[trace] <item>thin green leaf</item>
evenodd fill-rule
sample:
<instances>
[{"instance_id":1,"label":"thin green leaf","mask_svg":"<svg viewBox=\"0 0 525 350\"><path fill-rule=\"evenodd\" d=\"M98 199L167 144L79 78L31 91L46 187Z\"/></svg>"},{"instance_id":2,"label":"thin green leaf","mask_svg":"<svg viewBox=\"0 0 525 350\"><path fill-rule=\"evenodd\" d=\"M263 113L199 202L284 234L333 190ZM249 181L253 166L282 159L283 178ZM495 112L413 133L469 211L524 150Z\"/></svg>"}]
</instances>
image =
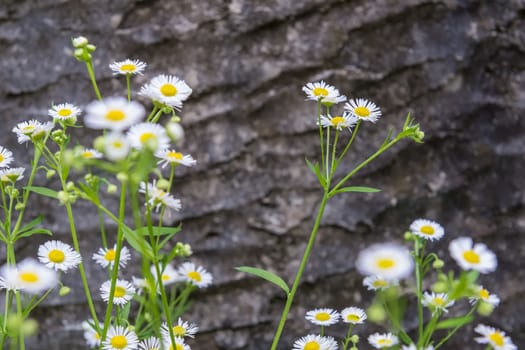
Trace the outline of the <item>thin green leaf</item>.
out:
<instances>
[{"instance_id":1,"label":"thin green leaf","mask_svg":"<svg viewBox=\"0 0 525 350\"><path fill-rule=\"evenodd\" d=\"M315 165L311 163L308 159L305 158L307 165L310 170L317 178L319 182L324 189L326 182L326 181L322 174L321 173L319 166L320 165L316 163Z\"/></svg>"},{"instance_id":2,"label":"thin green leaf","mask_svg":"<svg viewBox=\"0 0 525 350\"><path fill-rule=\"evenodd\" d=\"M58 192L45 187L31 186L26 186L28 187L24 187L24 189L34 192L38 194L56 199L58 198Z\"/></svg>"},{"instance_id":3,"label":"thin green leaf","mask_svg":"<svg viewBox=\"0 0 525 350\"><path fill-rule=\"evenodd\" d=\"M19 233L16 236L17 241L18 239L24 237L28 237L37 234L45 234L51 236L52 236L52 232L50 230L42 228L37 228L33 229Z\"/></svg>"},{"instance_id":4,"label":"thin green leaf","mask_svg":"<svg viewBox=\"0 0 525 350\"><path fill-rule=\"evenodd\" d=\"M22 227L18 230L18 233L23 232L29 230L42 223L43 219L43 215L39 215L39 216L27 224Z\"/></svg>"},{"instance_id":5,"label":"thin green leaf","mask_svg":"<svg viewBox=\"0 0 525 350\"><path fill-rule=\"evenodd\" d=\"M122 227L124 236L128 242L135 250L151 259L154 259L153 252L151 245L139 234L135 231L124 225Z\"/></svg>"},{"instance_id":6,"label":"thin green leaf","mask_svg":"<svg viewBox=\"0 0 525 350\"><path fill-rule=\"evenodd\" d=\"M289 294L290 290L286 283L282 278L271 272L263 269L246 266L242 266L240 267L236 267L236 270L254 275L264 279L278 286L285 291L286 294Z\"/></svg>"},{"instance_id":7,"label":"thin green leaf","mask_svg":"<svg viewBox=\"0 0 525 350\"><path fill-rule=\"evenodd\" d=\"M152 227L152 230L153 236L173 235L181 231L181 227L180 225L176 227ZM137 230L136 230L139 234L149 236L149 232L148 227L143 227Z\"/></svg>"},{"instance_id":8,"label":"thin green leaf","mask_svg":"<svg viewBox=\"0 0 525 350\"><path fill-rule=\"evenodd\" d=\"M369 193L376 193L381 191L381 189L374 188L361 186L348 186L350 187L345 187L340 189L335 192L337 193L354 192Z\"/></svg>"},{"instance_id":9,"label":"thin green leaf","mask_svg":"<svg viewBox=\"0 0 525 350\"><path fill-rule=\"evenodd\" d=\"M448 319L440 322L436 325L436 329L448 329L453 328L460 327L469 323L473 321L474 317L473 315L467 315L465 316L457 317Z\"/></svg>"}]
</instances>

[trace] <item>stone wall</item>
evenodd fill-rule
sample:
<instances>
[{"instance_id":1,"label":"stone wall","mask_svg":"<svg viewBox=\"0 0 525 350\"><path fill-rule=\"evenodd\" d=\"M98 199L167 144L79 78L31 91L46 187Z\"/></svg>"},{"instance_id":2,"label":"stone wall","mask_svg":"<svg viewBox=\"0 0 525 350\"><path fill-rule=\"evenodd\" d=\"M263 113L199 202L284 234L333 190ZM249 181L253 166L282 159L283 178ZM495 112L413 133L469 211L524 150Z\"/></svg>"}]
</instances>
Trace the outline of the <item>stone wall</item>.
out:
<instances>
[{"instance_id":1,"label":"stone wall","mask_svg":"<svg viewBox=\"0 0 525 350\"><path fill-rule=\"evenodd\" d=\"M349 96L370 98L380 105L385 116L375 125L368 125L360 132L353 152L341 168L348 170L381 143L389 126L400 127L409 111L426 131L426 142L420 146L405 141L356 176L355 183L383 188L380 194L351 194L335 198L329 205L280 348L289 350L293 341L310 329L303 317L306 310L316 307L366 306L371 300L353 266L358 251L370 243L400 239L412 220L424 216L444 224L448 236L436 246L439 253L446 255L449 240L462 234L487 243L499 256L499 271L481 279L499 295L503 301L494 314L483 322L505 329L519 346L525 344L525 273L522 262L525 256L524 165L525 132L525 4L520 0L470 1L376 0L372 1L312 0L150 1L114 0L0 0L0 86L1 144L14 150L17 159L29 160L25 146L19 146L10 130L18 121L34 118L44 119L51 102L72 102L83 106L95 98L84 67L72 57L70 39L82 33L98 46L94 63L103 95L124 94L125 82L112 76L107 64L126 57L139 58L150 64L145 76L133 80L135 89L159 72L182 76L195 91L181 113L187 137L182 149L198 159L197 167L179 172L175 191L183 200L184 210L172 220L185 223L180 239L193 245L194 260L209 268L215 278L214 286L198 293L187 318L200 324L202 332L191 345L195 349L234 349L267 350L284 302L283 294L274 286L233 270L236 265L252 265L274 270L290 282L299 264L320 198L315 179L308 171L303 158L316 159L318 150L314 103L306 102L300 87L308 81L327 80ZM68 275L64 281L75 289L67 298L52 297L35 313L41 321L41 333L28 344L30 349L81 349L84 345L79 323L88 316L78 276ZM33 213L43 212L56 237L69 241L64 209L41 198L35 198ZM99 246L96 222L85 215L78 215L82 249L87 257ZM461 334L448 349L482 349L473 343L471 330ZM19 255L35 255L39 240L20 244ZM104 278L96 267L87 266L94 287ZM361 328L363 336L379 329L368 325ZM80 202L77 213L90 210ZM407 326L414 327L414 318L407 318ZM343 336L344 328L334 328L335 333Z\"/></svg>"}]
</instances>

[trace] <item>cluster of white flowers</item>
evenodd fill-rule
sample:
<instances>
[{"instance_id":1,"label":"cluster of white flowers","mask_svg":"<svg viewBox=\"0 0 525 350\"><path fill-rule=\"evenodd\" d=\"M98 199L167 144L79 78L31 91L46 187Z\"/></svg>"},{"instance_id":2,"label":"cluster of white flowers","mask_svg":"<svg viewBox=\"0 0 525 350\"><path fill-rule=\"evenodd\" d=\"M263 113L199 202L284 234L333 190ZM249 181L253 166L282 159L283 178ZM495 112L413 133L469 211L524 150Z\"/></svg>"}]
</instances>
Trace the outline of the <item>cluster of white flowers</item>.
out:
<instances>
[{"instance_id":1,"label":"cluster of white flowers","mask_svg":"<svg viewBox=\"0 0 525 350\"><path fill-rule=\"evenodd\" d=\"M25 168L20 167L16 168L12 168L8 166L14 161L13 153L9 150L0 145L0 182L3 186L3 184L13 184L18 181L22 179Z\"/></svg>"}]
</instances>

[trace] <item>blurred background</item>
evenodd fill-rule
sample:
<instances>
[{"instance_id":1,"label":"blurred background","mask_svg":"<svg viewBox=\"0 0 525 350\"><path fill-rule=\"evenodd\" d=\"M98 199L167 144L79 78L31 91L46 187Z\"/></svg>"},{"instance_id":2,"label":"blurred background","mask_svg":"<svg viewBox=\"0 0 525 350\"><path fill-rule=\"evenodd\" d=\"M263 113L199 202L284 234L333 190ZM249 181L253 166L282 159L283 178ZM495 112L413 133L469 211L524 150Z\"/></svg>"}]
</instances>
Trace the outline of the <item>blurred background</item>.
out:
<instances>
[{"instance_id":1,"label":"blurred background","mask_svg":"<svg viewBox=\"0 0 525 350\"><path fill-rule=\"evenodd\" d=\"M377 0L251 0L147 1L119 0L0 0L0 144L14 151L18 166L28 166L30 155L10 131L18 122L32 118L45 120L50 103L70 102L82 106L95 99L84 64L72 58L71 38L82 34L99 47L94 55L95 70L103 96L125 95L125 79L113 77L108 65L115 60L136 58L149 63L144 76L133 77L134 96L150 108L150 103L137 97L139 87L160 72L184 78L194 91L180 114L187 138L178 148L198 160L196 167L178 171L174 194L183 200L183 210L171 220L185 224L177 238L191 244L195 253L191 260L206 267L214 276L214 286L198 292L185 318L200 325L201 332L190 344L193 349L268 350L285 300L280 289L234 270L234 266L251 265L275 271L287 281L293 280L322 195L313 176L308 170L303 159L318 159L318 134L315 122L316 104L305 100L301 87L309 81L326 80L347 96L370 98L380 106L384 115L378 123L361 129L352 152L341 167L341 175L377 149L391 126L399 130L408 112L419 122L426 134L424 145L406 140L357 175L353 184L382 188L380 194L351 194L334 198L328 205L317 240L282 339L280 349L290 349L295 339L318 330L304 320L305 311L318 307L369 306L373 295L362 286L362 278L353 267L358 252L372 242L399 241L413 220L422 217L438 221L445 227L446 236L432 247L446 259L447 268L458 268L448 257L448 242L463 234L487 244L499 257L498 272L482 276L481 283L500 296L503 302L490 317L477 316L480 322L504 329L521 349L525 343L525 208L525 158L525 3L520 0L471 1ZM74 291L66 297L53 296L34 314L41 322L39 335L30 340L29 349L80 349L85 347L80 325L88 316L79 277L71 273L64 280ZM56 238L71 242L63 208L35 196L33 214L45 213L45 225L53 230ZM100 245L97 225L85 204L78 203L77 209L82 249L86 262ZM471 326L442 349L483 349L474 340ZM41 238L18 245L19 256L35 256ZM370 324L356 328L363 337L359 349L370 349L364 337L383 328ZM99 267L87 264L94 291L105 278ZM330 328L329 334L342 337L347 330L342 326ZM406 326L412 330L416 324L414 312L406 318ZM40 184L54 185L42 176ZM5 251L0 250L0 258L5 262Z\"/></svg>"}]
</instances>

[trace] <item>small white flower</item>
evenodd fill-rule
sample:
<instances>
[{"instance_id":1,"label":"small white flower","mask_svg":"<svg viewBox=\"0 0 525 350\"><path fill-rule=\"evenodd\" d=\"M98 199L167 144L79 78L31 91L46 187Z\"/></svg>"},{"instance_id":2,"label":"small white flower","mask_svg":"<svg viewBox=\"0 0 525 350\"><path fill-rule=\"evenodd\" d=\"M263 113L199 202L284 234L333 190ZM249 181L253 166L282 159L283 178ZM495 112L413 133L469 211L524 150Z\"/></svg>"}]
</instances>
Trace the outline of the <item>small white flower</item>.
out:
<instances>
[{"instance_id":1,"label":"small white flower","mask_svg":"<svg viewBox=\"0 0 525 350\"><path fill-rule=\"evenodd\" d=\"M26 168L20 167L16 168L9 168L1 170L0 171L0 181L5 182L11 182L13 183L20 180L24 178L23 174Z\"/></svg>"},{"instance_id":2,"label":"small white flower","mask_svg":"<svg viewBox=\"0 0 525 350\"><path fill-rule=\"evenodd\" d=\"M111 326L108 331L106 338L101 345L103 345L102 350L136 350L138 345L139 340L134 332L126 328L119 326Z\"/></svg>"},{"instance_id":3,"label":"small white flower","mask_svg":"<svg viewBox=\"0 0 525 350\"><path fill-rule=\"evenodd\" d=\"M209 286L212 282L212 275L206 271L203 267L197 266L193 263L187 262L181 265L178 270L179 275L183 277L186 282L189 282L198 287L203 288Z\"/></svg>"},{"instance_id":4,"label":"small white flower","mask_svg":"<svg viewBox=\"0 0 525 350\"><path fill-rule=\"evenodd\" d=\"M10 163L14 160L13 155L13 153L7 149L1 146L0 147L0 168L4 168L8 167Z\"/></svg>"},{"instance_id":5,"label":"small white flower","mask_svg":"<svg viewBox=\"0 0 525 350\"><path fill-rule=\"evenodd\" d=\"M117 279L115 287L113 302L116 305L123 305L128 303L132 298L135 293L136 289L134 288L132 284L127 281ZM109 302L111 285L111 280L107 280L109 281L104 282L100 288L101 297L105 302Z\"/></svg>"},{"instance_id":6,"label":"small white flower","mask_svg":"<svg viewBox=\"0 0 525 350\"><path fill-rule=\"evenodd\" d=\"M341 311L341 317L343 322L345 323L358 324L362 324L367 318L367 316L364 310L356 307L347 307Z\"/></svg>"},{"instance_id":7,"label":"small white flower","mask_svg":"<svg viewBox=\"0 0 525 350\"><path fill-rule=\"evenodd\" d=\"M82 327L84 331L84 338L90 348L94 348L99 346L100 344L100 336L93 326L94 322L91 318L91 320L82 322Z\"/></svg>"},{"instance_id":8,"label":"small white flower","mask_svg":"<svg viewBox=\"0 0 525 350\"><path fill-rule=\"evenodd\" d=\"M98 159L102 158L103 155L101 153L94 149L88 148L86 148L79 152L79 156L84 159L86 160L93 159Z\"/></svg>"},{"instance_id":9,"label":"small white flower","mask_svg":"<svg viewBox=\"0 0 525 350\"><path fill-rule=\"evenodd\" d=\"M18 142L20 144L25 142L30 141L35 138L42 138L50 132L53 128L53 122L42 123L36 120L32 120L19 123L12 130L17 136Z\"/></svg>"},{"instance_id":10,"label":"small white flower","mask_svg":"<svg viewBox=\"0 0 525 350\"><path fill-rule=\"evenodd\" d=\"M511 338L505 335L505 332L495 328L481 324L480 324L473 330L478 333L482 336L475 338L475 341L481 344L489 344L496 350L518 350L517 346L513 344Z\"/></svg>"},{"instance_id":11,"label":"small white flower","mask_svg":"<svg viewBox=\"0 0 525 350\"><path fill-rule=\"evenodd\" d=\"M68 103L65 103L61 104L52 106L52 108L48 110L48 115L52 117L55 120L66 120L70 119L75 118L81 113L81 109L72 104Z\"/></svg>"},{"instance_id":12,"label":"small white flower","mask_svg":"<svg viewBox=\"0 0 525 350\"><path fill-rule=\"evenodd\" d=\"M370 101L360 98L352 99L347 102L344 107L345 110L353 115L357 118L362 120L371 122L375 122L379 119L381 115L381 111L376 105L376 104Z\"/></svg>"},{"instance_id":13,"label":"small white flower","mask_svg":"<svg viewBox=\"0 0 525 350\"><path fill-rule=\"evenodd\" d=\"M116 161L121 160L128 156L131 146L127 138L122 134L118 132L113 132L108 134L104 138L104 151L105 155L108 159L112 161Z\"/></svg>"},{"instance_id":14,"label":"small white flower","mask_svg":"<svg viewBox=\"0 0 525 350\"><path fill-rule=\"evenodd\" d=\"M56 271L50 269L31 258L27 258L15 266L5 265L0 269L0 289L4 288L10 290L21 290L31 294L37 294L55 287L58 282L58 276Z\"/></svg>"},{"instance_id":15,"label":"small white flower","mask_svg":"<svg viewBox=\"0 0 525 350\"><path fill-rule=\"evenodd\" d=\"M91 102L86 108L86 114L84 118L86 126L95 129L108 129L116 131L122 131L142 120L145 114L145 110L143 106L137 102L133 101L129 102L126 98L120 97L111 97L103 100Z\"/></svg>"},{"instance_id":16,"label":"small white flower","mask_svg":"<svg viewBox=\"0 0 525 350\"><path fill-rule=\"evenodd\" d=\"M327 308L322 308L320 309L315 309L307 312L305 316L306 320L310 321L311 323L322 326L329 326L334 324L338 322L341 315L335 310Z\"/></svg>"},{"instance_id":17,"label":"small white flower","mask_svg":"<svg viewBox=\"0 0 525 350\"><path fill-rule=\"evenodd\" d=\"M338 89L331 85L327 84L323 81L319 82L309 83L302 87L302 91L307 95L307 100L320 101L327 103L334 104L346 101L346 96L340 94Z\"/></svg>"},{"instance_id":18,"label":"small white flower","mask_svg":"<svg viewBox=\"0 0 525 350\"><path fill-rule=\"evenodd\" d=\"M433 241L434 240L438 240L443 237L444 233L443 227L439 224L433 221L425 219L416 219L410 226L410 231L414 234L427 240Z\"/></svg>"},{"instance_id":19,"label":"small white flower","mask_svg":"<svg viewBox=\"0 0 525 350\"><path fill-rule=\"evenodd\" d=\"M164 206L177 211L181 209L182 205L180 200L175 198L167 192L156 187L154 183L149 183L141 182L139 188L139 192L145 194L147 198L147 204L155 208L157 212L161 206Z\"/></svg>"},{"instance_id":20,"label":"small white flower","mask_svg":"<svg viewBox=\"0 0 525 350\"><path fill-rule=\"evenodd\" d=\"M112 70L114 75L127 75L138 74L142 75L143 70L146 68L147 64L139 60L135 59L134 60L130 59L125 59L127 60L117 62L117 60L109 65L110 69Z\"/></svg>"},{"instance_id":21,"label":"small white flower","mask_svg":"<svg viewBox=\"0 0 525 350\"><path fill-rule=\"evenodd\" d=\"M475 304L478 300L481 300L493 306L494 307L498 306L500 302L500 298L497 295L489 293L489 291L480 285L477 289L477 295L473 297L469 298L469 300L471 304Z\"/></svg>"},{"instance_id":22,"label":"small white flower","mask_svg":"<svg viewBox=\"0 0 525 350\"><path fill-rule=\"evenodd\" d=\"M380 276L385 279L390 280L395 280L407 277L412 271L414 266L414 262L407 249L400 245L389 243L385 243L383 244L376 244L371 246L360 252L356 262L356 266L360 273L367 276Z\"/></svg>"},{"instance_id":23,"label":"small white flower","mask_svg":"<svg viewBox=\"0 0 525 350\"><path fill-rule=\"evenodd\" d=\"M161 350L161 346L160 341L158 338L154 337L149 337L149 338L142 340L138 345L139 350Z\"/></svg>"},{"instance_id":24,"label":"small white flower","mask_svg":"<svg viewBox=\"0 0 525 350\"><path fill-rule=\"evenodd\" d=\"M497 266L497 259L494 253L488 249L486 245L481 243L473 244L471 237L461 237L452 241L449 246L449 250L451 255L456 261L462 269L467 270L473 269L478 271L481 273L487 273L495 271Z\"/></svg>"},{"instance_id":25,"label":"small white flower","mask_svg":"<svg viewBox=\"0 0 525 350\"><path fill-rule=\"evenodd\" d=\"M299 339L294 342L293 346L293 350L337 350L337 343L330 337L323 337L319 335L314 335L310 334L306 336Z\"/></svg>"},{"instance_id":26,"label":"small white flower","mask_svg":"<svg viewBox=\"0 0 525 350\"><path fill-rule=\"evenodd\" d=\"M349 129L354 126L357 122L357 118L349 113L345 112L342 116L320 115L320 121L321 125L326 128L328 127L332 127L340 131L344 128L348 128Z\"/></svg>"},{"instance_id":27,"label":"small white flower","mask_svg":"<svg viewBox=\"0 0 525 350\"><path fill-rule=\"evenodd\" d=\"M397 336L396 336L391 333L386 333L382 334L378 333L373 333L375 334L371 334L368 338L368 341L371 345L377 349L382 349L394 346L395 345L399 343Z\"/></svg>"},{"instance_id":28,"label":"small white flower","mask_svg":"<svg viewBox=\"0 0 525 350\"><path fill-rule=\"evenodd\" d=\"M368 276L363 279L363 285L367 287L368 290L384 290L389 288L395 285L399 285L397 280L388 280L379 276L374 276L376 275L372 276Z\"/></svg>"},{"instance_id":29,"label":"small white flower","mask_svg":"<svg viewBox=\"0 0 525 350\"><path fill-rule=\"evenodd\" d=\"M174 150L165 149L160 151L155 152L155 157L162 159L158 163L159 165L162 164L162 168L169 164L174 165L180 164L189 167L195 165L196 161L192 157L191 155L184 155L181 153Z\"/></svg>"},{"instance_id":30,"label":"small white flower","mask_svg":"<svg viewBox=\"0 0 525 350\"><path fill-rule=\"evenodd\" d=\"M79 253L74 250L71 246L60 241L52 240L40 245L38 251L38 259L49 268L66 272L70 269L76 268L81 263L81 257Z\"/></svg>"},{"instance_id":31,"label":"small white flower","mask_svg":"<svg viewBox=\"0 0 525 350\"><path fill-rule=\"evenodd\" d=\"M174 269L171 265L167 264L161 274L161 278L163 285L167 285L184 280L182 276L180 276L176 269ZM154 265L152 265L150 269L152 274L153 275L156 280L157 278L157 273Z\"/></svg>"},{"instance_id":32,"label":"small white flower","mask_svg":"<svg viewBox=\"0 0 525 350\"><path fill-rule=\"evenodd\" d=\"M104 268L110 266L112 269L116 256L116 245L114 245L113 248L99 248L98 252L94 254L92 258L100 265ZM130 255L129 251L127 247L123 246L120 253L119 263L119 267L123 268L130 259Z\"/></svg>"},{"instance_id":33,"label":"small white flower","mask_svg":"<svg viewBox=\"0 0 525 350\"><path fill-rule=\"evenodd\" d=\"M184 80L179 79L178 77L166 75L160 75L152 79L150 83L143 86L140 91L139 94L166 105L175 108L181 108L183 103L192 93L192 89L186 84Z\"/></svg>"},{"instance_id":34,"label":"small white flower","mask_svg":"<svg viewBox=\"0 0 525 350\"><path fill-rule=\"evenodd\" d=\"M405 346L402 346L401 350L434 350L434 347L431 345L430 345L427 347L418 349L415 344L410 344L409 346L403 345Z\"/></svg>"},{"instance_id":35,"label":"small white flower","mask_svg":"<svg viewBox=\"0 0 525 350\"><path fill-rule=\"evenodd\" d=\"M187 337L194 338L195 334L199 331L199 327L195 324L184 321L179 317L176 325L173 326L172 329L174 336L181 338ZM163 338L169 339L170 336L168 324L164 322L161 327L161 333Z\"/></svg>"},{"instance_id":36,"label":"small white flower","mask_svg":"<svg viewBox=\"0 0 525 350\"><path fill-rule=\"evenodd\" d=\"M130 142L132 147L138 149L142 149L145 147L150 147L150 149L155 150L164 149L168 147L170 141L166 133L164 128L160 125L152 123L147 122L143 123L137 124L131 127L127 134L128 139Z\"/></svg>"},{"instance_id":37,"label":"small white flower","mask_svg":"<svg viewBox=\"0 0 525 350\"><path fill-rule=\"evenodd\" d=\"M429 307L434 313L440 311L447 313L449 311L446 309L454 304L454 300L449 300L448 294L444 293L436 293L432 292L432 293L425 292L423 295L422 305Z\"/></svg>"},{"instance_id":38,"label":"small white flower","mask_svg":"<svg viewBox=\"0 0 525 350\"><path fill-rule=\"evenodd\" d=\"M164 338L163 340L165 350L191 350L190 346L185 343L184 339L179 337L174 337L175 344L172 344L171 339L167 338L168 339Z\"/></svg>"}]
</instances>

